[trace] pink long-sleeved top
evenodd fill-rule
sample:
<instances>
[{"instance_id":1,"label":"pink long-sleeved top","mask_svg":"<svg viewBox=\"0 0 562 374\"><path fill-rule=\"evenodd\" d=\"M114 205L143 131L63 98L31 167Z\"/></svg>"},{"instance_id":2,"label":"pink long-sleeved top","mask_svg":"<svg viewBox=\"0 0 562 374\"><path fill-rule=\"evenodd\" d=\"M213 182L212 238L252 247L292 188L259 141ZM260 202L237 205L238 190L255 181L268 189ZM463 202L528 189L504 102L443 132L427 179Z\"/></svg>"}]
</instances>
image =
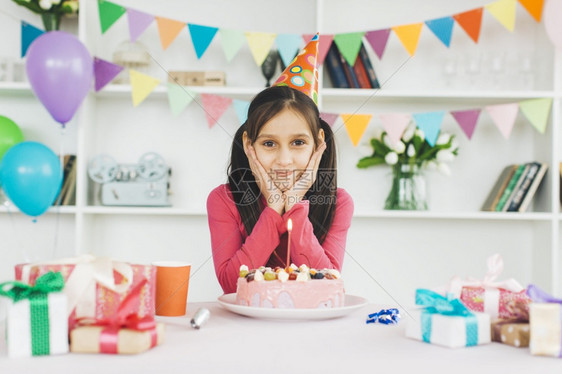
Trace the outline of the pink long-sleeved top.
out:
<instances>
[{"instance_id":1,"label":"pink long-sleeved top","mask_svg":"<svg viewBox=\"0 0 562 374\"><path fill-rule=\"evenodd\" d=\"M278 266L285 267L287 252L287 220L291 217L293 224L291 235L291 262L298 266L305 264L311 268L334 268L341 271L344 256L347 233L350 226L354 207L352 198L344 189L338 188L335 216L324 242L320 244L313 232L313 226L308 217L310 201L304 200L296 204L287 212L281 216L274 210L268 207L264 208L250 235L248 237L227 183L217 187L208 195L207 208L213 257L216 275L223 290L226 294L236 292L236 286L240 265L247 265L251 270L263 266Z\"/></svg>"}]
</instances>

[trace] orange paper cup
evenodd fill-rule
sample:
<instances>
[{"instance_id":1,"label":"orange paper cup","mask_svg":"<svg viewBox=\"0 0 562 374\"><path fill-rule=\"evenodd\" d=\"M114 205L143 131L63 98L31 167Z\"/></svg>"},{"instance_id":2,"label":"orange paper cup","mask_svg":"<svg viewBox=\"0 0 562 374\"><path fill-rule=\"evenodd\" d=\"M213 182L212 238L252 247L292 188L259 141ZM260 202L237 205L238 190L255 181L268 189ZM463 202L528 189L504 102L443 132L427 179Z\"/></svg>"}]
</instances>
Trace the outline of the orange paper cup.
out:
<instances>
[{"instance_id":1,"label":"orange paper cup","mask_svg":"<svg viewBox=\"0 0 562 374\"><path fill-rule=\"evenodd\" d=\"M182 316L186 314L186 307L191 264L185 262L175 261L163 261L153 263L156 268L156 286L155 309L156 315L163 316Z\"/></svg>"}]
</instances>

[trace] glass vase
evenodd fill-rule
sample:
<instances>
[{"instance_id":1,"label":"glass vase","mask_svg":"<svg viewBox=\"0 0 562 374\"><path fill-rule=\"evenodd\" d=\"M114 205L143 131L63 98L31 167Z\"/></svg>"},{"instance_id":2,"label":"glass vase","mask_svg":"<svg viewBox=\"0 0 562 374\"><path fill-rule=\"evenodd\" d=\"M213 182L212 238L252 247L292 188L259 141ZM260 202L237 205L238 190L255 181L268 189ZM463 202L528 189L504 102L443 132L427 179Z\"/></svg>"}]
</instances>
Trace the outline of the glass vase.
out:
<instances>
[{"instance_id":1,"label":"glass vase","mask_svg":"<svg viewBox=\"0 0 562 374\"><path fill-rule=\"evenodd\" d=\"M392 166L392 182L391 189L385 201L384 209L389 210L428 210L426 191L426 186L424 174L421 170L421 165L417 164L404 164L398 163Z\"/></svg>"},{"instance_id":2,"label":"glass vase","mask_svg":"<svg viewBox=\"0 0 562 374\"><path fill-rule=\"evenodd\" d=\"M45 30L46 31L54 31L59 30L60 26L61 16L61 14L53 13L42 13L41 16Z\"/></svg>"}]
</instances>

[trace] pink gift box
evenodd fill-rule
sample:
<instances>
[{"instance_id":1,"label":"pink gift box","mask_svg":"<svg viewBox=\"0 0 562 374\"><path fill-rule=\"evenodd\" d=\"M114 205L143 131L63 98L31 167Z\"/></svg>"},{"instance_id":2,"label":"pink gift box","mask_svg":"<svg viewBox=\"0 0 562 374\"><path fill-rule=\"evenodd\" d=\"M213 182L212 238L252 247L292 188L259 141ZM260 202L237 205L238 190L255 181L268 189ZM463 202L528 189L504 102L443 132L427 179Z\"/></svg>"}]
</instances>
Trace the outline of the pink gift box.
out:
<instances>
[{"instance_id":1,"label":"pink gift box","mask_svg":"<svg viewBox=\"0 0 562 374\"><path fill-rule=\"evenodd\" d=\"M138 318L151 317L155 316L155 291L156 269L153 265L132 264L106 259L102 259L87 255L85 256L46 263L20 264L15 266L15 274L17 280L33 285L38 277L50 271L61 272L65 281L65 291L69 300L69 328L73 329L78 319L106 319L116 314L121 301L127 296L129 291L146 278L147 282L141 289L140 295L133 308Z\"/></svg>"},{"instance_id":2,"label":"pink gift box","mask_svg":"<svg viewBox=\"0 0 562 374\"><path fill-rule=\"evenodd\" d=\"M500 288L496 289L486 289L483 287L463 287L461 293L460 298L464 305L469 309L476 312L486 312L495 315L501 319L518 318L524 315L528 316L530 299L526 294L525 290L518 292L514 292ZM492 304L487 307L486 304ZM493 310L490 310L492 306Z\"/></svg>"}]
</instances>

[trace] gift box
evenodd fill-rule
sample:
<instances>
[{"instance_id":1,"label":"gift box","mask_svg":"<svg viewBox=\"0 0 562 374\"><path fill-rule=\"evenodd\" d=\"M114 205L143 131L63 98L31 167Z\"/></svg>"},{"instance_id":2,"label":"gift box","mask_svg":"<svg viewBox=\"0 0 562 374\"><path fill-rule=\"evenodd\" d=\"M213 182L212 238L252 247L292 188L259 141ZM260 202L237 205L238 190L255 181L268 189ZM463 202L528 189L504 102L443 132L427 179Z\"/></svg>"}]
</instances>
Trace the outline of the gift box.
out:
<instances>
[{"instance_id":1,"label":"gift box","mask_svg":"<svg viewBox=\"0 0 562 374\"><path fill-rule=\"evenodd\" d=\"M515 280L511 278L503 281L495 281L503 270L503 260L499 254L495 254L487 259L488 272L482 280L471 278L464 280L457 276L451 280L448 291L461 300L466 307L472 311L488 313L492 319L503 319L518 318L518 312L515 308L523 308L525 313L528 313L528 306L531 300L526 294L525 289Z\"/></svg>"},{"instance_id":2,"label":"gift box","mask_svg":"<svg viewBox=\"0 0 562 374\"><path fill-rule=\"evenodd\" d=\"M533 301L530 306L530 326L531 332L530 345L530 352L534 355L542 355L547 356L562 357L562 299L556 299L533 285L529 285L527 292Z\"/></svg>"},{"instance_id":3,"label":"gift box","mask_svg":"<svg viewBox=\"0 0 562 374\"><path fill-rule=\"evenodd\" d=\"M13 358L67 353L69 349L68 342L68 320L66 316L67 304L67 296L61 292L64 286L63 277L58 273L49 272L38 279L34 287L18 282L6 282L0 285L0 295L6 311L6 342L8 356Z\"/></svg>"},{"instance_id":4,"label":"gift box","mask_svg":"<svg viewBox=\"0 0 562 374\"><path fill-rule=\"evenodd\" d=\"M64 293L68 296L67 313L69 317L69 328L75 326L77 320L86 318L93 319L106 319L115 314L121 302L135 286L145 279L147 280L133 306L138 318L155 316L155 289L156 269L151 265L132 264L86 255L80 257L57 260L43 263L21 264L15 266L16 279L28 284L33 285L38 277L50 271L56 271L61 273L65 281Z\"/></svg>"},{"instance_id":5,"label":"gift box","mask_svg":"<svg viewBox=\"0 0 562 374\"><path fill-rule=\"evenodd\" d=\"M494 320L491 325L491 340L497 342L507 344L516 347L528 347L530 339L530 327L529 323L521 322L514 322L510 320Z\"/></svg>"},{"instance_id":6,"label":"gift box","mask_svg":"<svg viewBox=\"0 0 562 374\"><path fill-rule=\"evenodd\" d=\"M426 342L452 348L465 347L490 343L490 315L483 313L475 313L470 311L457 299L448 298L428 290L416 290L416 304L426 308L410 311L412 318L407 325L406 332L407 337Z\"/></svg>"}]
</instances>

